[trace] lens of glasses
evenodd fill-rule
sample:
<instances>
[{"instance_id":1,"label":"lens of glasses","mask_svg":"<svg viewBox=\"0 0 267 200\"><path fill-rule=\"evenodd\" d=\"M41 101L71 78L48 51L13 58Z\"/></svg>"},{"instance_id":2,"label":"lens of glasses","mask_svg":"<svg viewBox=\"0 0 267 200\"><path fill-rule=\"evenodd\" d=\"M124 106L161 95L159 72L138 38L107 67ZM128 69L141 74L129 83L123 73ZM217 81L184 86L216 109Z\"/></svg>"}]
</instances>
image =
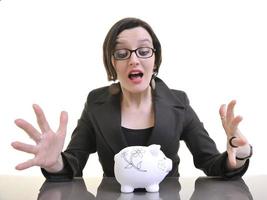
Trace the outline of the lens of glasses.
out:
<instances>
[{"instance_id":1,"label":"lens of glasses","mask_svg":"<svg viewBox=\"0 0 267 200\"><path fill-rule=\"evenodd\" d=\"M131 54L131 51L127 49L117 49L119 50L115 50L113 56L114 54L114 58L118 60L123 60L129 58Z\"/></svg>"},{"instance_id":2,"label":"lens of glasses","mask_svg":"<svg viewBox=\"0 0 267 200\"><path fill-rule=\"evenodd\" d=\"M148 58L152 56L155 50L149 47L141 47L134 50L124 49L119 49L114 51L113 55L116 60L124 60L129 58L133 52L135 52L137 56L137 57L142 58Z\"/></svg>"},{"instance_id":3,"label":"lens of glasses","mask_svg":"<svg viewBox=\"0 0 267 200\"><path fill-rule=\"evenodd\" d=\"M147 58L152 56L153 54L153 49L146 47L142 47L137 49L135 50L137 51L135 51L138 57L143 58Z\"/></svg>"}]
</instances>

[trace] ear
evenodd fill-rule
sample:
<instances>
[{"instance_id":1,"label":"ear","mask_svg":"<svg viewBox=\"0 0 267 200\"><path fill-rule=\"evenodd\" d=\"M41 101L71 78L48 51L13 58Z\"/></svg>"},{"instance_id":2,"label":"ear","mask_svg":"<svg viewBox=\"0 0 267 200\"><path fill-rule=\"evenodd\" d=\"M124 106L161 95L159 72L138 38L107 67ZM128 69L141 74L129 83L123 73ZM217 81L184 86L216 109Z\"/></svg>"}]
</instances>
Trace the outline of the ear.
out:
<instances>
[{"instance_id":1,"label":"ear","mask_svg":"<svg viewBox=\"0 0 267 200\"><path fill-rule=\"evenodd\" d=\"M162 146L159 145L153 144L148 147L150 152L153 156L157 156L158 155L160 151L160 147Z\"/></svg>"},{"instance_id":2,"label":"ear","mask_svg":"<svg viewBox=\"0 0 267 200\"><path fill-rule=\"evenodd\" d=\"M157 67L158 66L154 65L153 70L153 72L157 72Z\"/></svg>"},{"instance_id":3,"label":"ear","mask_svg":"<svg viewBox=\"0 0 267 200\"><path fill-rule=\"evenodd\" d=\"M116 66L115 68L116 64L115 66L115 60L112 56L111 60L113 68L116 70Z\"/></svg>"}]
</instances>

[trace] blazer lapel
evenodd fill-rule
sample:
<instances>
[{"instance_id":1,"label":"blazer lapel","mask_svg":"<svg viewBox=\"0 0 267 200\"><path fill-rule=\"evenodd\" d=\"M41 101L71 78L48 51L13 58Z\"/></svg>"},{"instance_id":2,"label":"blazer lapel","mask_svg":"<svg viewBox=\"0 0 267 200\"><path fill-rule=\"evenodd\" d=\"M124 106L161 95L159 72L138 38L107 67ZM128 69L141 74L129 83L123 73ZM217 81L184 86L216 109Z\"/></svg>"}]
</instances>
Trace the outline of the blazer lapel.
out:
<instances>
[{"instance_id":1,"label":"blazer lapel","mask_svg":"<svg viewBox=\"0 0 267 200\"><path fill-rule=\"evenodd\" d=\"M177 130L177 122L182 119L178 119L180 118L179 112L183 112L185 105L178 99L174 96L169 88L165 84L165 83L158 78L156 78L156 90L153 91L153 96L155 116L155 125L151 135L146 145L155 144L161 144L163 150L167 150L167 148L171 142L175 139ZM127 143L125 137L122 132L121 127L121 107L120 103L121 93L114 95L109 94L108 87L102 96L95 100L95 108L93 114L96 121L96 125L101 134L105 140L105 141L110 147L114 154L118 153L123 148L127 147Z\"/></svg>"},{"instance_id":2,"label":"blazer lapel","mask_svg":"<svg viewBox=\"0 0 267 200\"><path fill-rule=\"evenodd\" d=\"M120 98L121 94L119 94L113 95L109 94L96 101L97 107L96 105L97 108L94 113L95 119L96 119L97 127L99 128L100 132L105 140L105 141L111 148L114 154L118 153L120 150L127 146L127 143L125 138L121 130L121 115ZM109 93L108 90L107 93Z\"/></svg>"},{"instance_id":3,"label":"blazer lapel","mask_svg":"<svg viewBox=\"0 0 267 200\"><path fill-rule=\"evenodd\" d=\"M176 139L178 143L177 136L177 125L181 115L179 113L183 112L186 106L178 99L174 97L170 89L164 84L165 83L158 78L156 80L156 88L153 95L154 101L155 123L155 125L150 138L149 139L147 145L156 144L161 144L162 150L166 152L171 143Z\"/></svg>"}]
</instances>

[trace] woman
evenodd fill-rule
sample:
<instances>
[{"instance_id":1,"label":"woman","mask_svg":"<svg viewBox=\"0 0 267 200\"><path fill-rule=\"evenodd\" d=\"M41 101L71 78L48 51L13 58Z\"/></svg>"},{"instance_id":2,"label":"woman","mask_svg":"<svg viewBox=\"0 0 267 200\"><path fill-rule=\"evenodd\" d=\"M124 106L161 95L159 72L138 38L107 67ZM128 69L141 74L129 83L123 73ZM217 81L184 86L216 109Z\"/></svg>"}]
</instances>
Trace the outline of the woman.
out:
<instances>
[{"instance_id":1,"label":"woman","mask_svg":"<svg viewBox=\"0 0 267 200\"><path fill-rule=\"evenodd\" d=\"M211 176L221 176L225 177L242 176L248 168L249 158L252 153L252 149L245 137L239 131L238 126L242 118L234 115L235 101L231 101L228 106L222 105L220 109L222 124L227 136L227 152L219 153L214 142L209 136L193 110L185 93L181 91L169 89L162 80L156 77L161 63L161 45L151 27L144 21L134 18L126 18L117 22L109 31L103 44L103 55L105 67L107 72L108 80L119 81L110 86L97 89L90 92L80 119L66 150L62 153L66 131L68 117L66 112L61 112L59 128L55 134L50 127L41 108L37 104L33 106L41 132L37 131L31 124L20 118L14 122L21 128L36 142L36 146L17 142L12 143L13 147L18 150L34 154L34 158L15 167L20 170L35 166L40 166L46 178L54 180L65 180L78 176L82 176L82 171L90 154L97 152L104 172L104 176L114 176L114 155L126 146L135 145L141 145L160 144L162 150L173 162L173 169L167 176L179 176L178 169L179 161L178 152L180 140L184 140L193 156L195 166Z\"/></svg>"}]
</instances>

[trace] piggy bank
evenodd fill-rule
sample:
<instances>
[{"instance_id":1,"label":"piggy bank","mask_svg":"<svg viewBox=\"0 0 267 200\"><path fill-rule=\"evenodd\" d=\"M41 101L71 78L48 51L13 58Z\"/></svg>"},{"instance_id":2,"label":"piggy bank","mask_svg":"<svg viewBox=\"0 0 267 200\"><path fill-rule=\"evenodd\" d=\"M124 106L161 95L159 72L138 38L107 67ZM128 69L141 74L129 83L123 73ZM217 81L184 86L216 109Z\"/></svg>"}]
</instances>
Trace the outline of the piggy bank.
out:
<instances>
[{"instance_id":1,"label":"piggy bank","mask_svg":"<svg viewBox=\"0 0 267 200\"><path fill-rule=\"evenodd\" d=\"M129 193L133 192L135 188L145 188L147 192L159 192L159 184L165 177L172 168L172 163L171 159L167 158L164 154L160 149L160 145L153 144L149 146L133 146L127 147L123 149L118 153L114 157L115 164L114 165L114 171L116 180L120 183L121 187L121 192L125 193Z\"/></svg>"}]
</instances>

